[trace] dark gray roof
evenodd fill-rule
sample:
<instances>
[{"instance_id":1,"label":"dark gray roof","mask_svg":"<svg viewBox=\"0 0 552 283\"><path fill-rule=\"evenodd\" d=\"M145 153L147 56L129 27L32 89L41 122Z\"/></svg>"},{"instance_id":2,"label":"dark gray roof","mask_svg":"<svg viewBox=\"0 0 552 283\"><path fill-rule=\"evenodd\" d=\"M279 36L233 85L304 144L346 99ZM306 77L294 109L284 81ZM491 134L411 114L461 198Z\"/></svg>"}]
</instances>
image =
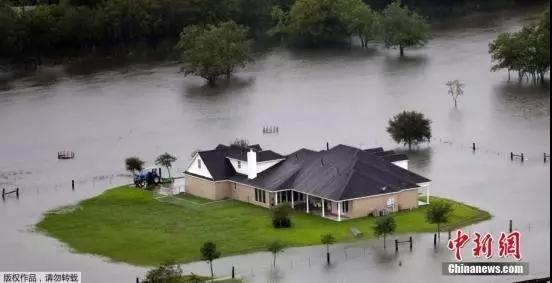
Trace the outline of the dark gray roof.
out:
<instances>
[{"instance_id":1,"label":"dark gray roof","mask_svg":"<svg viewBox=\"0 0 552 283\"><path fill-rule=\"evenodd\" d=\"M331 200L344 200L400 191L406 189L416 188L421 183L429 182L430 180L391 163L395 161L407 159L405 155L396 153L392 151L385 151L381 148L364 150L344 145L339 145L326 151L314 151L306 149L301 149L286 156L285 160L262 172L255 179L250 179L245 175L236 173L232 166L226 157L240 157L242 153L246 153L249 148L219 145L215 150L199 152L214 180L229 180L272 191L291 189ZM270 156L285 157L271 151L262 151L259 145L257 149L258 161L260 153L265 152Z\"/></svg>"},{"instance_id":2,"label":"dark gray roof","mask_svg":"<svg viewBox=\"0 0 552 283\"><path fill-rule=\"evenodd\" d=\"M292 189L316 196L334 200L342 200L369 196L398 191L417 187L421 183L429 182L430 180L393 164L386 160L369 152L343 145L339 145L327 151L314 152L306 149L302 149L287 156L286 160L260 174L256 178L251 180L243 175L236 175L230 180L273 191L288 189Z\"/></svg>"}]
</instances>

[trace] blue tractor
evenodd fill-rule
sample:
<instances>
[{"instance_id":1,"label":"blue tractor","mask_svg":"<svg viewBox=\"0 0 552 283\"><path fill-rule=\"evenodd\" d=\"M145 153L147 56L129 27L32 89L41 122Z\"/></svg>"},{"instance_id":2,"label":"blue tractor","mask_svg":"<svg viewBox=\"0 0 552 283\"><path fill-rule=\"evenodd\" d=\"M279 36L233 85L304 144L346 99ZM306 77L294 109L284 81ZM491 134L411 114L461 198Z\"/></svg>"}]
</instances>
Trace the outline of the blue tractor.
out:
<instances>
[{"instance_id":1,"label":"blue tractor","mask_svg":"<svg viewBox=\"0 0 552 283\"><path fill-rule=\"evenodd\" d=\"M149 167L151 168L146 168L134 176L134 183L136 187L139 187L144 188L154 186L160 183L161 181L161 168L155 167Z\"/></svg>"}]
</instances>

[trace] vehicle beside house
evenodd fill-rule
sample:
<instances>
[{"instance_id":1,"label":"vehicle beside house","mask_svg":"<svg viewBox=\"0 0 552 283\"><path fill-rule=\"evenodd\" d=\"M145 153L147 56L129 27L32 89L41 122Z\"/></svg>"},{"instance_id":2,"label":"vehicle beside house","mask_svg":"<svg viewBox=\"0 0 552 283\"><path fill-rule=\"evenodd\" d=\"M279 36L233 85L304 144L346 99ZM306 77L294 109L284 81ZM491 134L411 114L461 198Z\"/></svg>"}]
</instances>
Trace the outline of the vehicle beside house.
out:
<instances>
[{"instance_id":1,"label":"vehicle beside house","mask_svg":"<svg viewBox=\"0 0 552 283\"><path fill-rule=\"evenodd\" d=\"M402 154L398 154L393 151L386 151L382 148L361 149L345 145L340 145L320 151L315 151L303 148L285 156L270 150L264 150L258 145L245 146L231 145L218 145L214 150L198 151L184 173L186 180L186 193L213 200L233 199L269 208L285 203L289 204L292 208L319 215L323 217L339 221L373 215L382 215L403 210L413 209L422 204L419 200L420 194L425 194L429 201L429 188L431 181L426 178L408 170L408 158Z\"/></svg>"}]
</instances>

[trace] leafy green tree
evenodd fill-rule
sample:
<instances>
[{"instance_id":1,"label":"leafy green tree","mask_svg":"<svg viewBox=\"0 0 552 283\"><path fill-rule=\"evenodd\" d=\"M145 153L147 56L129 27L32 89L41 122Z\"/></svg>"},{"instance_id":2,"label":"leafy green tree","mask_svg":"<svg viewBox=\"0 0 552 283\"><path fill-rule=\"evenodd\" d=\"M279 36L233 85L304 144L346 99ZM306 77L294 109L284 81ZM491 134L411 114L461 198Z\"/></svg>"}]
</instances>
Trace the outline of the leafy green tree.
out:
<instances>
[{"instance_id":1,"label":"leafy green tree","mask_svg":"<svg viewBox=\"0 0 552 283\"><path fill-rule=\"evenodd\" d=\"M172 165L177 159L176 157L166 152L157 157L155 164L157 165L166 167L167 170L169 175L169 178L171 178L170 171L170 167L171 169Z\"/></svg>"},{"instance_id":2,"label":"leafy green tree","mask_svg":"<svg viewBox=\"0 0 552 283\"><path fill-rule=\"evenodd\" d=\"M367 5L358 5L356 7L351 15L352 17L350 21L350 28L351 32L357 35L361 42L361 46L365 49L368 45L368 42L373 39L377 37L379 31L379 25L381 21L381 17L378 13L374 11Z\"/></svg>"},{"instance_id":3,"label":"leafy green tree","mask_svg":"<svg viewBox=\"0 0 552 283\"><path fill-rule=\"evenodd\" d=\"M433 224L437 224L437 232L440 239L441 225L449 222L449 219L453 211L452 205L450 203L442 201L435 201L427 205L426 214L426 218L427 222Z\"/></svg>"},{"instance_id":4,"label":"leafy green tree","mask_svg":"<svg viewBox=\"0 0 552 283\"><path fill-rule=\"evenodd\" d=\"M157 282L172 283L176 283L181 282L182 278L182 270L179 265L172 263L165 263L158 267L148 271L145 277L145 282Z\"/></svg>"},{"instance_id":5,"label":"leafy green tree","mask_svg":"<svg viewBox=\"0 0 552 283\"><path fill-rule=\"evenodd\" d=\"M335 237L331 234L323 234L321 237L321 243L324 245L326 245L326 249L327 253L326 254L327 264L330 264L330 251L329 249L330 245L334 244L336 241Z\"/></svg>"},{"instance_id":6,"label":"leafy green tree","mask_svg":"<svg viewBox=\"0 0 552 283\"><path fill-rule=\"evenodd\" d=\"M267 247L267 251L271 252L273 256L273 266L275 269L276 265L276 259L278 254L283 252L285 248L285 244L284 246L280 241L274 241L270 243L269 243Z\"/></svg>"},{"instance_id":7,"label":"leafy green tree","mask_svg":"<svg viewBox=\"0 0 552 283\"><path fill-rule=\"evenodd\" d=\"M330 42L338 42L349 37L352 33L355 26L353 23L353 15L357 14L361 15L361 10L367 6L360 0L296 0L289 13L289 19L287 31L294 41L306 43L310 45L317 45Z\"/></svg>"},{"instance_id":8,"label":"leafy green tree","mask_svg":"<svg viewBox=\"0 0 552 283\"><path fill-rule=\"evenodd\" d=\"M392 234L395 232L396 228L396 223L393 217L391 216L382 216L377 218L376 219L375 224L373 228L376 236L383 236L384 246L384 250L386 247L386 237L388 234Z\"/></svg>"},{"instance_id":9,"label":"leafy green tree","mask_svg":"<svg viewBox=\"0 0 552 283\"><path fill-rule=\"evenodd\" d=\"M389 126L387 128L387 132L391 135L392 139L398 143L401 143L408 146L409 150L411 150L413 145L417 145L423 142L429 142L431 138L431 121L428 119L421 113L414 111L404 111L394 116L389 122Z\"/></svg>"},{"instance_id":10,"label":"leafy green tree","mask_svg":"<svg viewBox=\"0 0 552 283\"><path fill-rule=\"evenodd\" d=\"M213 262L214 260L219 258L221 254L217 249L216 244L212 242L205 242L202 246L200 250L201 254L201 259L207 261L210 267L211 277L214 277Z\"/></svg>"},{"instance_id":11,"label":"leafy green tree","mask_svg":"<svg viewBox=\"0 0 552 283\"><path fill-rule=\"evenodd\" d=\"M248 38L248 29L233 22L225 22L217 25L209 25L205 27L195 26L189 26L184 29L181 34L179 43L177 45L181 52L182 69L186 75L193 74L205 78L211 86L215 83L219 76L224 75L228 78L236 68L245 66L246 63L251 60L251 42Z\"/></svg>"},{"instance_id":12,"label":"leafy green tree","mask_svg":"<svg viewBox=\"0 0 552 283\"><path fill-rule=\"evenodd\" d=\"M404 56L404 49L410 47L417 47L425 45L428 39L429 26L425 19L416 13L410 10L406 7L402 7L399 1L394 1L384 9L381 24L381 31L386 47L399 48L401 56Z\"/></svg>"},{"instance_id":13,"label":"leafy green tree","mask_svg":"<svg viewBox=\"0 0 552 283\"><path fill-rule=\"evenodd\" d=\"M134 175L143 169L144 161L143 161L137 157L128 157L130 158L126 158L125 162L126 166L126 170L131 172Z\"/></svg>"}]
</instances>

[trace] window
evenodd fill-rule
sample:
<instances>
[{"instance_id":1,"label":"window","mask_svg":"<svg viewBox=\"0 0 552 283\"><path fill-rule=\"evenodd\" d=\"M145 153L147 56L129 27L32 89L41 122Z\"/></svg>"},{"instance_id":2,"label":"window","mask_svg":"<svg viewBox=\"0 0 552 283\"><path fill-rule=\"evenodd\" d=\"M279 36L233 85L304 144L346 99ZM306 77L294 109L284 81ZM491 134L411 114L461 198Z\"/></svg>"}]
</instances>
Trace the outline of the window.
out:
<instances>
[{"instance_id":1,"label":"window","mask_svg":"<svg viewBox=\"0 0 552 283\"><path fill-rule=\"evenodd\" d=\"M257 189L255 189L255 201L257 202L266 203L266 196L265 191Z\"/></svg>"},{"instance_id":2,"label":"window","mask_svg":"<svg viewBox=\"0 0 552 283\"><path fill-rule=\"evenodd\" d=\"M201 159L198 159L197 166L198 164L198 169L201 169L202 165Z\"/></svg>"},{"instance_id":3,"label":"window","mask_svg":"<svg viewBox=\"0 0 552 283\"><path fill-rule=\"evenodd\" d=\"M349 212L349 201L343 201L341 204L342 213L346 213L345 214Z\"/></svg>"},{"instance_id":4,"label":"window","mask_svg":"<svg viewBox=\"0 0 552 283\"><path fill-rule=\"evenodd\" d=\"M241 168L241 162L239 159L237 162L237 167L240 168Z\"/></svg>"}]
</instances>

